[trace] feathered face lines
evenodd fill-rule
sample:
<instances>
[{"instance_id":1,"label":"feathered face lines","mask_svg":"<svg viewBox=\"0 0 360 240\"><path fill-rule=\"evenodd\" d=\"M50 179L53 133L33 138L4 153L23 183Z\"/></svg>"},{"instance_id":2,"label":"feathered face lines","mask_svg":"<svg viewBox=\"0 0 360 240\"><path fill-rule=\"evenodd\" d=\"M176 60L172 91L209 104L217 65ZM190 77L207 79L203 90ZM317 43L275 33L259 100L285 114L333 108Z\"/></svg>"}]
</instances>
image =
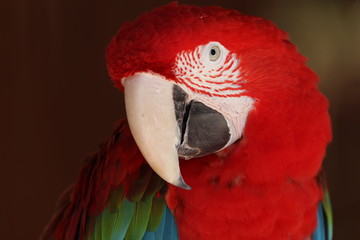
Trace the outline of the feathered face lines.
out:
<instances>
[{"instance_id":1,"label":"feathered face lines","mask_svg":"<svg viewBox=\"0 0 360 240\"><path fill-rule=\"evenodd\" d=\"M245 91L241 85L243 82L241 77L240 60L236 54L231 52L218 42L211 42L197 47L192 51L181 51L176 57L175 61L174 74L179 84L192 91L210 96L221 97L240 97Z\"/></svg>"},{"instance_id":2,"label":"feathered face lines","mask_svg":"<svg viewBox=\"0 0 360 240\"><path fill-rule=\"evenodd\" d=\"M181 175L178 160L179 156L187 159L203 156L220 151L228 147L242 136L248 114L252 110L254 101L251 97L243 96L244 90L241 85L240 61L236 54L232 53L218 42L210 42L204 45L197 46L193 51L183 51L177 54L173 71L174 78L168 78L154 71L139 72L132 76L123 79L125 90L125 102L130 128L142 154L153 169L165 180L172 184L187 189L191 188L184 181Z\"/></svg>"},{"instance_id":3,"label":"feathered face lines","mask_svg":"<svg viewBox=\"0 0 360 240\"><path fill-rule=\"evenodd\" d=\"M308 147L307 143L310 136L315 138L323 127L316 125L320 118L319 113L326 112L326 100L318 93L315 83L318 78L305 64L306 60L288 40L288 35L266 20L223 9L210 7L179 6L172 4L142 16L131 23L124 25L110 43L107 49L107 66L112 79L119 88L125 91L127 113L131 130L138 145L145 158L157 173L170 183L186 188L181 176L177 157L199 156L197 149L202 141L216 143L220 132L227 142L222 148L212 148L213 152L220 151L241 138L257 158L266 162L268 157L259 157L262 153L273 153L277 149L287 153L291 143L297 135L296 154ZM243 166L254 179L262 179L263 175L271 175L274 167L265 167L260 171L257 162L248 161L251 167ZM208 137L221 122L226 131L219 130L213 137ZM309 137L302 134L301 129L309 129L310 122L313 126ZM283 161L283 157L275 157L271 166L279 166L275 160ZM326 122L327 117L323 113L322 118ZM203 136L201 140L197 141L197 136ZM284 169L283 174L288 173L289 169ZM268 146L264 151L262 146Z\"/></svg>"}]
</instances>

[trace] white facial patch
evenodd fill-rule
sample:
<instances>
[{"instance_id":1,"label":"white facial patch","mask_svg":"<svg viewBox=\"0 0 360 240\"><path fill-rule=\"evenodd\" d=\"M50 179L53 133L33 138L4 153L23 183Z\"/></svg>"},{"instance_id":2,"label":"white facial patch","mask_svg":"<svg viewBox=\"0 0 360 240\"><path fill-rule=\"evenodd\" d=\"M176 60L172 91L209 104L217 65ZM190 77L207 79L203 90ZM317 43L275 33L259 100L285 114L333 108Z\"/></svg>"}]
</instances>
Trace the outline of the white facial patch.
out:
<instances>
[{"instance_id":1,"label":"white facial patch","mask_svg":"<svg viewBox=\"0 0 360 240\"><path fill-rule=\"evenodd\" d=\"M209 42L208 44L199 46L193 51L187 51L179 53L176 59L176 66L174 70L175 74L178 79L180 84L185 85L193 91L213 96L225 97L230 96L240 96L244 91L241 86L240 67L240 61L234 53L230 53L224 46L217 42ZM212 60L211 51L215 49L219 50L219 55L216 60Z\"/></svg>"},{"instance_id":2,"label":"white facial patch","mask_svg":"<svg viewBox=\"0 0 360 240\"><path fill-rule=\"evenodd\" d=\"M241 66L239 57L234 53L231 52L218 42L210 42L207 44L196 47L194 51L183 51L177 55L175 64L174 73L178 80L178 84L189 96L189 101L196 100L221 113L227 121L230 131L231 139L224 148L230 145L242 136L248 114L253 107L254 99L244 94L246 91L242 86L245 80L241 78Z\"/></svg>"}]
</instances>

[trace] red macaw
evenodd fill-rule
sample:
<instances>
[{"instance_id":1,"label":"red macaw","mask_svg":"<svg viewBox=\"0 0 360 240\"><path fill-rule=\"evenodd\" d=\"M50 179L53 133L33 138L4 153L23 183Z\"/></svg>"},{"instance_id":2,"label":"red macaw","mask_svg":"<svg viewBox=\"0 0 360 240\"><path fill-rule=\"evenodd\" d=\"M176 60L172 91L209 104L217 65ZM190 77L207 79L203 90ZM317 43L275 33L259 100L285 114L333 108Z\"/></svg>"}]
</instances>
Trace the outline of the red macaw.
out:
<instances>
[{"instance_id":1,"label":"red macaw","mask_svg":"<svg viewBox=\"0 0 360 240\"><path fill-rule=\"evenodd\" d=\"M280 240L331 239L331 213L327 193L322 182L321 167L327 145L331 139L331 127L328 111L328 100L317 90L318 76L306 66L306 60L289 41L288 35L266 20L217 7L202 7L182 5L172 3L142 15L134 21L125 23L110 43L106 52L108 71L116 86L125 93L127 120L121 121L111 138L103 144L98 152L88 158L77 182L63 197L58 210L41 239L71 240L76 239L96 240L103 239L209 239Z\"/></svg>"}]
</instances>

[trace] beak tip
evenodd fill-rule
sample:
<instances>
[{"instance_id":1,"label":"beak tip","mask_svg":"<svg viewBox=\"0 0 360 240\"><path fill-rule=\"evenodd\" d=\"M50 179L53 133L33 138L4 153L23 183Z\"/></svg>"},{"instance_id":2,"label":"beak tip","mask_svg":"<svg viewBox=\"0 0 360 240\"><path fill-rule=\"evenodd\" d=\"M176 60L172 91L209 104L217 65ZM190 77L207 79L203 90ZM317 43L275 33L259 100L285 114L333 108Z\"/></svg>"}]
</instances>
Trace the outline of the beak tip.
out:
<instances>
[{"instance_id":1,"label":"beak tip","mask_svg":"<svg viewBox=\"0 0 360 240\"><path fill-rule=\"evenodd\" d=\"M192 189L184 180L181 175L177 180L172 183L172 185L176 186L183 189L190 190Z\"/></svg>"}]
</instances>

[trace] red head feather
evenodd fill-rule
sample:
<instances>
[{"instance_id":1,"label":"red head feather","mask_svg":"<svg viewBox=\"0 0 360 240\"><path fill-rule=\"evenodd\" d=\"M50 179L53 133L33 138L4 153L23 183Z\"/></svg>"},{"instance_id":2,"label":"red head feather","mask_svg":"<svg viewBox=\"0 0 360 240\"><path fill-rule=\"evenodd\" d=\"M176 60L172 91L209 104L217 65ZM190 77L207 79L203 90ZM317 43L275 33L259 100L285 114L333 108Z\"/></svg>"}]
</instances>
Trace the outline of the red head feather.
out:
<instances>
[{"instance_id":1,"label":"red head feather","mask_svg":"<svg viewBox=\"0 0 360 240\"><path fill-rule=\"evenodd\" d=\"M246 80L243 86L247 95L256 100L253 110L249 114L242 139L233 145L228 151L180 163L184 177L193 188L191 192L170 186L167 202L173 210L179 225L180 236L186 239L194 239L200 236L207 236L211 239L237 239L236 236L244 236L240 239L303 239L311 234L316 224L316 206L321 197L321 190L315 181L325 153L326 144L331 140L330 120L327 112L328 104L326 99L317 89L318 77L306 65L306 60L288 40L288 35L267 20L216 7L202 7L179 5L172 3L141 16L133 22L126 23L112 40L107 49L108 70L117 87L122 88L121 79L137 72L151 71L162 75L169 79L177 81L173 71L176 55L182 51L192 50L197 46L213 41L218 41L240 58L241 77Z\"/></svg>"}]
</instances>

